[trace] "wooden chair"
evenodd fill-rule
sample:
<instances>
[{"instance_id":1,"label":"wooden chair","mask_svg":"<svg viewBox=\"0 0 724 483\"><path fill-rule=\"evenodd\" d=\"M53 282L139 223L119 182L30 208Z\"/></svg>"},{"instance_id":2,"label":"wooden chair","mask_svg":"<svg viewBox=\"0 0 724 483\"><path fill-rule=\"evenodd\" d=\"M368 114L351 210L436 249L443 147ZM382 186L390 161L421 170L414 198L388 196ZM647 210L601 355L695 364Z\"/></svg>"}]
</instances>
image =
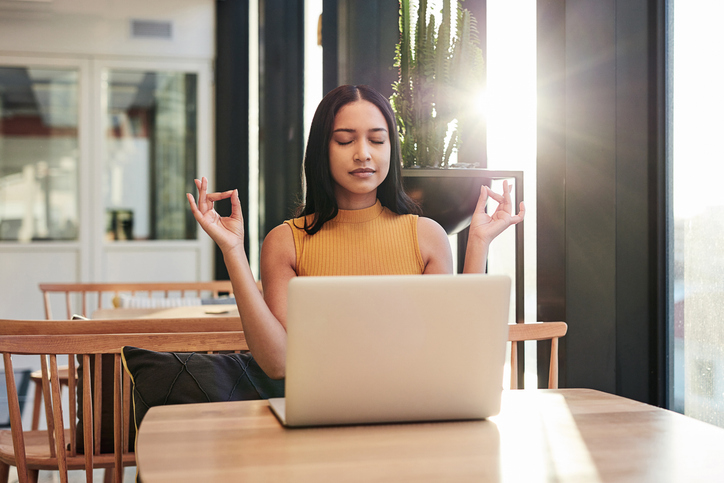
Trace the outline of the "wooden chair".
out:
<instances>
[{"instance_id":1,"label":"wooden chair","mask_svg":"<svg viewBox=\"0 0 724 483\"><path fill-rule=\"evenodd\" d=\"M149 298L161 295L165 299L173 297L183 298L191 296L217 298L223 293L233 294L233 289L230 281L208 281L206 282L164 282L150 283L146 282L130 283L41 283L39 287L43 295L45 314L47 320L53 319L51 307L51 299L64 304L64 313L61 318L68 320L75 314L81 315L87 318L91 316L93 311L103 308L112 308L113 300L123 294L137 295L142 294ZM41 410L42 392L41 375L40 371L34 371L30 376L34 386L34 398L32 422L31 428L36 431L39 427ZM59 378L61 386L68 386L68 367L59 367Z\"/></svg>"},{"instance_id":2,"label":"wooden chair","mask_svg":"<svg viewBox=\"0 0 724 483\"><path fill-rule=\"evenodd\" d=\"M548 388L553 389L558 388L558 339L567 333L567 324L564 322L541 322L533 323L509 324L509 330L508 339L511 343L511 389L518 389L517 343L530 340L551 340L551 345L549 369L549 381Z\"/></svg>"},{"instance_id":3,"label":"wooden chair","mask_svg":"<svg viewBox=\"0 0 724 483\"><path fill-rule=\"evenodd\" d=\"M145 283L40 283L39 287L43 294L46 320L53 319L51 305L52 294L62 294L65 302L65 313L62 317L67 320L75 314L90 317L93 310L112 307L113 298L123 294L133 295L142 294L150 298L163 294L163 298L196 296L200 298L207 294L210 298L218 298L221 292L233 295L233 289L230 281L208 281L206 282L171 282ZM78 298L82 299L80 305L76 305Z\"/></svg>"},{"instance_id":4,"label":"wooden chair","mask_svg":"<svg viewBox=\"0 0 724 483\"><path fill-rule=\"evenodd\" d=\"M131 417L130 379L122 369L120 353L122 346L127 345L159 351L235 351L247 347L242 332L232 330L213 332L160 332L189 322L171 319L157 319L150 324L155 333L108 333L68 334L70 321L0 321L0 347L5 367L11 430L0 430L0 482L6 483L10 466L17 466L20 483L37 481L38 470L58 470L61 482L68 482L67 470L86 469L86 481L93 482L92 468L111 468L116 482L122 482L123 466L135 466L135 453L128 451L128 434L122 428L128 428ZM47 430L23 430L12 360L12 354L40 355L48 426ZM100 358L104 354L113 354L114 383L114 454L100 453L102 379ZM76 453L76 397L75 378L70 378L67 402L68 422L63 421L63 407L57 359L58 355L68 355L70 371L75 373L75 356L81 356L83 361L83 391L82 395L84 454ZM106 330L122 330L129 321L115 320L90 325L78 324L73 330L89 329L98 331L97 326L105 326ZM205 324L210 321L222 328L238 327L238 318L203 319ZM95 372L91 374L91 358L95 358ZM91 394L91 376L97 389Z\"/></svg>"}]
</instances>

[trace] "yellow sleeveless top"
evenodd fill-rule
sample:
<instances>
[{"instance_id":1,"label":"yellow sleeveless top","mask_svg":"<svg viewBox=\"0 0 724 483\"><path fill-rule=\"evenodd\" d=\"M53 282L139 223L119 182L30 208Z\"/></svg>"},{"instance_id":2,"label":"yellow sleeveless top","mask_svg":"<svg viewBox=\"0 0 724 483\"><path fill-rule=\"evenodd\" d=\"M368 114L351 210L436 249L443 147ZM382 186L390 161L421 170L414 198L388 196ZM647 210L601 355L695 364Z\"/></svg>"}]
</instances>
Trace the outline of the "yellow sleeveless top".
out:
<instances>
[{"instance_id":1,"label":"yellow sleeveless top","mask_svg":"<svg viewBox=\"0 0 724 483\"><path fill-rule=\"evenodd\" d=\"M419 249L417 233L417 215L399 215L382 206L379 200L371 207L360 210L340 210L335 218L325 223L321 230L313 235L308 235L304 230L304 217L284 221L292 228L296 252L296 272L298 276L367 275L422 274L424 270L424 263Z\"/></svg>"}]
</instances>

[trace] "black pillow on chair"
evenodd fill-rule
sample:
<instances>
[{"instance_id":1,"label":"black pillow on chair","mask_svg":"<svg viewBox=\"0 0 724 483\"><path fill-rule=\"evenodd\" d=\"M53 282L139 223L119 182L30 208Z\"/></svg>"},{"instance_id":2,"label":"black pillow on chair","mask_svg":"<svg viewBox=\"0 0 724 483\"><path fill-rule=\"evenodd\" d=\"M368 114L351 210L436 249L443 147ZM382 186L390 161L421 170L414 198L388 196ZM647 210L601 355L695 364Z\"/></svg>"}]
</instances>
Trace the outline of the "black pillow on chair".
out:
<instances>
[{"instance_id":1,"label":"black pillow on chair","mask_svg":"<svg viewBox=\"0 0 724 483\"><path fill-rule=\"evenodd\" d=\"M264 399L272 397L282 397L284 393L284 380L273 380L266 375L248 352L237 354L177 353L169 352L158 352L127 346L122 349L123 364L132 379L133 391L133 407L136 429L140 424L147 411L152 407L162 405Z\"/></svg>"}]
</instances>

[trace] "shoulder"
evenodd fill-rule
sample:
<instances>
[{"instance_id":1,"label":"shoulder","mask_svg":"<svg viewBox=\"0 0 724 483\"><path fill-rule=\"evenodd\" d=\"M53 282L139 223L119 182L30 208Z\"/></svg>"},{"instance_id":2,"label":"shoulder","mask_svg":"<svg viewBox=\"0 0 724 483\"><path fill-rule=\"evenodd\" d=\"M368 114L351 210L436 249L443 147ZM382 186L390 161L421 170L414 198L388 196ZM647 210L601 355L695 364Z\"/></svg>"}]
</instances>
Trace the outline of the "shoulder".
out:
<instances>
[{"instance_id":1,"label":"shoulder","mask_svg":"<svg viewBox=\"0 0 724 483\"><path fill-rule=\"evenodd\" d=\"M278 260L291 261L291 264L294 265L296 258L294 239L292 231L294 229L286 222L271 230L264 239L261 252L262 258L269 260Z\"/></svg>"},{"instance_id":2,"label":"shoulder","mask_svg":"<svg viewBox=\"0 0 724 483\"><path fill-rule=\"evenodd\" d=\"M417 220L418 237L421 239L423 238L435 240L445 240L447 243L447 235L443 228L435 221L430 218L419 216Z\"/></svg>"},{"instance_id":3,"label":"shoulder","mask_svg":"<svg viewBox=\"0 0 724 483\"><path fill-rule=\"evenodd\" d=\"M289 243L293 243L293 236L292 232L293 228L291 223L288 222L295 220L289 220L277 226L270 231L267 235L264 240L264 245L271 244L273 245Z\"/></svg>"},{"instance_id":4,"label":"shoulder","mask_svg":"<svg viewBox=\"0 0 724 483\"><path fill-rule=\"evenodd\" d=\"M279 229L285 227L283 226L288 226L292 231L297 230L303 229L305 225L305 217L299 217L286 220L280 225L274 228L272 232Z\"/></svg>"},{"instance_id":5,"label":"shoulder","mask_svg":"<svg viewBox=\"0 0 724 483\"><path fill-rule=\"evenodd\" d=\"M418 242L420 251L425 267L425 273L452 273L452 253L448 236L444 229L435 221L429 218L420 216L417 221Z\"/></svg>"}]
</instances>

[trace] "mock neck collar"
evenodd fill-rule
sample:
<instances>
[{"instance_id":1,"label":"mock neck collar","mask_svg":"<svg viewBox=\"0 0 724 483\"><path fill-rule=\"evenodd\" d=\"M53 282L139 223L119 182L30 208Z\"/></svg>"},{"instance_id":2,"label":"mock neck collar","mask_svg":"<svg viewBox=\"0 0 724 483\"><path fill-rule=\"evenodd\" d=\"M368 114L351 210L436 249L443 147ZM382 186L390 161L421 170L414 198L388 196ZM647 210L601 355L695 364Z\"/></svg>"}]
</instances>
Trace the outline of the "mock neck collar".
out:
<instances>
[{"instance_id":1,"label":"mock neck collar","mask_svg":"<svg viewBox=\"0 0 724 483\"><path fill-rule=\"evenodd\" d=\"M379 200L376 200L376 203L370 207L358 210L345 210L339 209L336 217L331 221L343 223L361 223L373 220L381 214L384 208Z\"/></svg>"}]
</instances>

